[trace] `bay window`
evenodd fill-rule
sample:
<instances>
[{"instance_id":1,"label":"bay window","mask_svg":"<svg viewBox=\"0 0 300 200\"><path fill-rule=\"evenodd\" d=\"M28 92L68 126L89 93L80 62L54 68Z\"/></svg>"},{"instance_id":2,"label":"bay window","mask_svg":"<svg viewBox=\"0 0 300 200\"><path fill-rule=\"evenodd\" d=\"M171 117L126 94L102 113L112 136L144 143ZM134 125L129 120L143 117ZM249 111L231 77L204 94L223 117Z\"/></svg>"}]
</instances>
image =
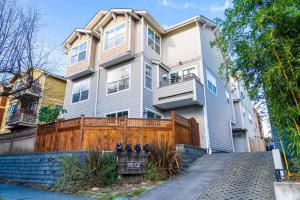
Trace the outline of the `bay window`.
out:
<instances>
[{"instance_id":1,"label":"bay window","mask_svg":"<svg viewBox=\"0 0 300 200\"><path fill-rule=\"evenodd\" d=\"M82 81L73 84L72 93L72 103L74 103L86 100L88 99L90 86L90 79Z\"/></svg>"},{"instance_id":2,"label":"bay window","mask_svg":"<svg viewBox=\"0 0 300 200\"><path fill-rule=\"evenodd\" d=\"M148 47L149 47L158 54L160 55L161 42L161 38L152 28L148 26L147 37L147 41Z\"/></svg>"},{"instance_id":3,"label":"bay window","mask_svg":"<svg viewBox=\"0 0 300 200\"><path fill-rule=\"evenodd\" d=\"M127 89L129 89L130 73L130 65L123 67L109 71L108 70L107 77L107 94L109 94L113 93Z\"/></svg>"},{"instance_id":4,"label":"bay window","mask_svg":"<svg viewBox=\"0 0 300 200\"><path fill-rule=\"evenodd\" d=\"M126 27L125 23L121 23L114 25L114 26L106 31L105 30L104 37L104 45L103 49L106 50L107 50L120 45L124 43L125 41L125 37Z\"/></svg>"},{"instance_id":5,"label":"bay window","mask_svg":"<svg viewBox=\"0 0 300 200\"><path fill-rule=\"evenodd\" d=\"M86 59L87 49L87 42L84 42L72 48L71 53L71 62L72 66L74 64L80 63L79 62L84 60Z\"/></svg>"}]
</instances>

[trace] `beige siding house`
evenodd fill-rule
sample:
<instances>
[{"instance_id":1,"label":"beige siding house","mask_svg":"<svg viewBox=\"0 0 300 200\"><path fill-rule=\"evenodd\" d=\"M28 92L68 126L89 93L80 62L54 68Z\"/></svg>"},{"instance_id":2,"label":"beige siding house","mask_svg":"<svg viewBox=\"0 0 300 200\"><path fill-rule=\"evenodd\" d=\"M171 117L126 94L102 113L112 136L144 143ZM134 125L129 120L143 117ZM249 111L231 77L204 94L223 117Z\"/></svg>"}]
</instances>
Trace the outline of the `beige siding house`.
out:
<instances>
[{"instance_id":1,"label":"beige siding house","mask_svg":"<svg viewBox=\"0 0 300 200\"><path fill-rule=\"evenodd\" d=\"M120 117L124 116L148 118L169 118L173 110L188 118L193 117L199 122L201 146L209 151L219 151L230 152L234 151L232 128L234 124L234 112L230 87L218 76L218 66L223 61L219 49L210 47L210 42L215 39L218 28L214 22L202 16L197 16L166 29L159 24L147 11L127 9L112 9L108 11L99 11L89 23L83 29L77 29L68 37L64 43L65 52L68 56L68 64L66 72L67 84L64 107L67 111L64 118L72 118L80 115L106 117Z\"/></svg>"}]
</instances>

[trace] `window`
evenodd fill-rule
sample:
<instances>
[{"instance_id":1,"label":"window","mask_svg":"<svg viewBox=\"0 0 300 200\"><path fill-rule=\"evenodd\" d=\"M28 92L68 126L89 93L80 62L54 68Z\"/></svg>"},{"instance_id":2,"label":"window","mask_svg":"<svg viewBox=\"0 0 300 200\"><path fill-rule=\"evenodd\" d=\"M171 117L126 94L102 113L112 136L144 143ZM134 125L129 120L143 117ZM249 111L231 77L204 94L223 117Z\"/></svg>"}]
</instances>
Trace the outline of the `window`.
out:
<instances>
[{"instance_id":1,"label":"window","mask_svg":"<svg viewBox=\"0 0 300 200\"><path fill-rule=\"evenodd\" d=\"M149 110L148 109L145 113L145 117L147 118L156 119L161 119L162 117L160 114L153 112Z\"/></svg>"},{"instance_id":2,"label":"window","mask_svg":"<svg viewBox=\"0 0 300 200\"><path fill-rule=\"evenodd\" d=\"M145 85L148 89L152 89L152 66L147 64L146 63L145 76Z\"/></svg>"},{"instance_id":3,"label":"window","mask_svg":"<svg viewBox=\"0 0 300 200\"><path fill-rule=\"evenodd\" d=\"M126 28L125 23L120 23L115 25L104 33L104 50L107 50L120 45L124 43L125 41L125 36Z\"/></svg>"},{"instance_id":4,"label":"window","mask_svg":"<svg viewBox=\"0 0 300 200\"><path fill-rule=\"evenodd\" d=\"M107 74L107 94L109 94L124 90L129 88L130 74L130 66L126 66L124 67L109 71Z\"/></svg>"},{"instance_id":5,"label":"window","mask_svg":"<svg viewBox=\"0 0 300 200\"><path fill-rule=\"evenodd\" d=\"M161 38L156 32L155 33L153 29L148 26L148 30L147 39L148 47L149 47L158 54L160 55L161 39Z\"/></svg>"},{"instance_id":6,"label":"window","mask_svg":"<svg viewBox=\"0 0 300 200\"><path fill-rule=\"evenodd\" d=\"M217 90L216 79L208 70L206 70L207 80L207 86L208 88L212 93L217 94Z\"/></svg>"},{"instance_id":7,"label":"window","mask_svg":"<svg viewBox=\"0 0 300 200\"><path fill-rule=\"evenodd\" d=\"M72 48L71 53L71 64L75 64L86 59L86 52L87 46L87 42L83 42L85 43L82 43Z\"/></svg>"},{"instance_id":8,"label":"window","mask_svg":"<svg viewBox=\"0 0 300 200\"><path fill-rule=\"evenodd\" d=\"M119 112L115 112L107 114L106 113L106 117L112 118L115 117L123 117L127 116L128 118L128 111L121 111Z\"/></svg>"},{"instance_id":9,"label":"window","mask_svg":"<svg viewBox=\"0 0 300 200\"><path fill-rule=\"evenodd\" d=\"M79 82L73 84L72 93L72 103L74 103L82 101L87 100L89 95L90 82L89 78L88 80L86 80Z\"/></svg>"},{"instance_id":10,"label":"window","mask_svg":"<svg viewBox=\"0 0 300 200\"><path fill-rule=\"evenodd\" d=\"M226 90L226 98L228 105L230 103L230 99L229 94Z\"/></svg>"}]
</instances>

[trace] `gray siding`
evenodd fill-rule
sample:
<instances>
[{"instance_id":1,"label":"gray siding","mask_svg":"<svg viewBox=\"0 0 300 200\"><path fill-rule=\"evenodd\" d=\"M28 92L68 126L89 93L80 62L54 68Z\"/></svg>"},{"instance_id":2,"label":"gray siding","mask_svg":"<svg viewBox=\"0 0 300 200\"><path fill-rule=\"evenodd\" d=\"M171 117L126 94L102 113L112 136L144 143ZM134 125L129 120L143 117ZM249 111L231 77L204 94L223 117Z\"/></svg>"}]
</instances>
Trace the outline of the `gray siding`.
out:
<instances>
[{"instance_id":1,"label":"gray siding","mask_svg":"<svg viewBox=\"0 0 300 200\"><path fill-rule=\"evenodd\" d=\"M95 106L96 91L97 85L97 73L99 72L96 72L91 75L84 77L81 78L77 80L71 81L72 80L67 80L66 92L65 93L64 107L67 111L68 112L64 114L64 118L66 119L78 117L82 114L88 116L94 116L95 112L94 110ZM89 77L90 79L90 87L89 96L88 100L82 101L83 102L72 103L72 92L73 84L80 81L88 79Z\"/></svg>"},{"instance_id":2,"label":"gray siding","mask_svg":"<svg viewBox=\"0 0 300 200\"><path fill-rule=\"evenodd\" d=\"M204 86L200 83L198 81L194 80L196 85L196 92L195 90L196 96L196 102L197 100L200 104L204 105L205 103L204 90Z\"/></svg>"},{"instance_id":3,"label":"gray siding","mask_svg":"<svg viewBox=\"0 0 300 200\"><path fill-rule=\"evenodd\" d=\"M234 102L234 107L235 121L235 125L234 123L233 128L243 128L242 115L242 111L240 106L240 102Z\"/></svg>"},{"instance_id":4,"label":"gray siding","mask_svg":"<svg viewBox=\"0 0 300 200\"><path fill-rule=\"evenodd\" d=\"M100 82L98 96L97 112L97 116L103 116L107 113L115 112L118 111L129 110L129 117L140 117L141 109L140 110L141 100L141 75L140 71L141 65L141 56L139 56L134 59L117 65L106 69L102 68L100 70ZM107 71L128 65L131 65L130 85L130 89L114 93L107 95Z\"/></svg>"}]
</instances>

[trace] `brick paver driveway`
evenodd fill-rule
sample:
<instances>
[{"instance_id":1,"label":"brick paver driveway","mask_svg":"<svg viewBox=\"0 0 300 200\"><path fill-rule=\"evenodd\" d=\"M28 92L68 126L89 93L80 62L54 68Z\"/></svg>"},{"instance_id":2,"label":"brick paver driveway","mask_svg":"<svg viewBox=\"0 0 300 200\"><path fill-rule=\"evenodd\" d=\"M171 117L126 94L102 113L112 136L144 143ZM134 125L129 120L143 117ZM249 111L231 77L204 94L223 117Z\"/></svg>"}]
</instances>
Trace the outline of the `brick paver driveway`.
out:
<instances>
[{"instance_id":1,"label":"brick paver driveway","mask_svg":"<svg viewBox=\"0 0 300 200\"><path fill-rule=\"evenodd\" d=\"M224 199L263 200L271 200L275 199L275 196L273 186L274 180L275 182L273 161L271 152L261 152L257 153L244 153L235 158L218 179L212 184L209 187L201 196L199 199L204 200L220 199Z\"/></svg>"},{"instance_id":2,"label":"brick paver driveway","mask_svg":"<svg viewBox=\"0 0 300 200\"><path fill-rule=\"evenodd\" d=\"M262 152L260 153L222 153L203 156L199 159L188 169L186 173L173 180L156 187L138 198L138 200L164 200L168 199L177 200L228 200L226 199L248 200L252 199L271 200L275 199L273 187L274 177L274 170L271 152Z\"/></svg>"}]
</instances>

